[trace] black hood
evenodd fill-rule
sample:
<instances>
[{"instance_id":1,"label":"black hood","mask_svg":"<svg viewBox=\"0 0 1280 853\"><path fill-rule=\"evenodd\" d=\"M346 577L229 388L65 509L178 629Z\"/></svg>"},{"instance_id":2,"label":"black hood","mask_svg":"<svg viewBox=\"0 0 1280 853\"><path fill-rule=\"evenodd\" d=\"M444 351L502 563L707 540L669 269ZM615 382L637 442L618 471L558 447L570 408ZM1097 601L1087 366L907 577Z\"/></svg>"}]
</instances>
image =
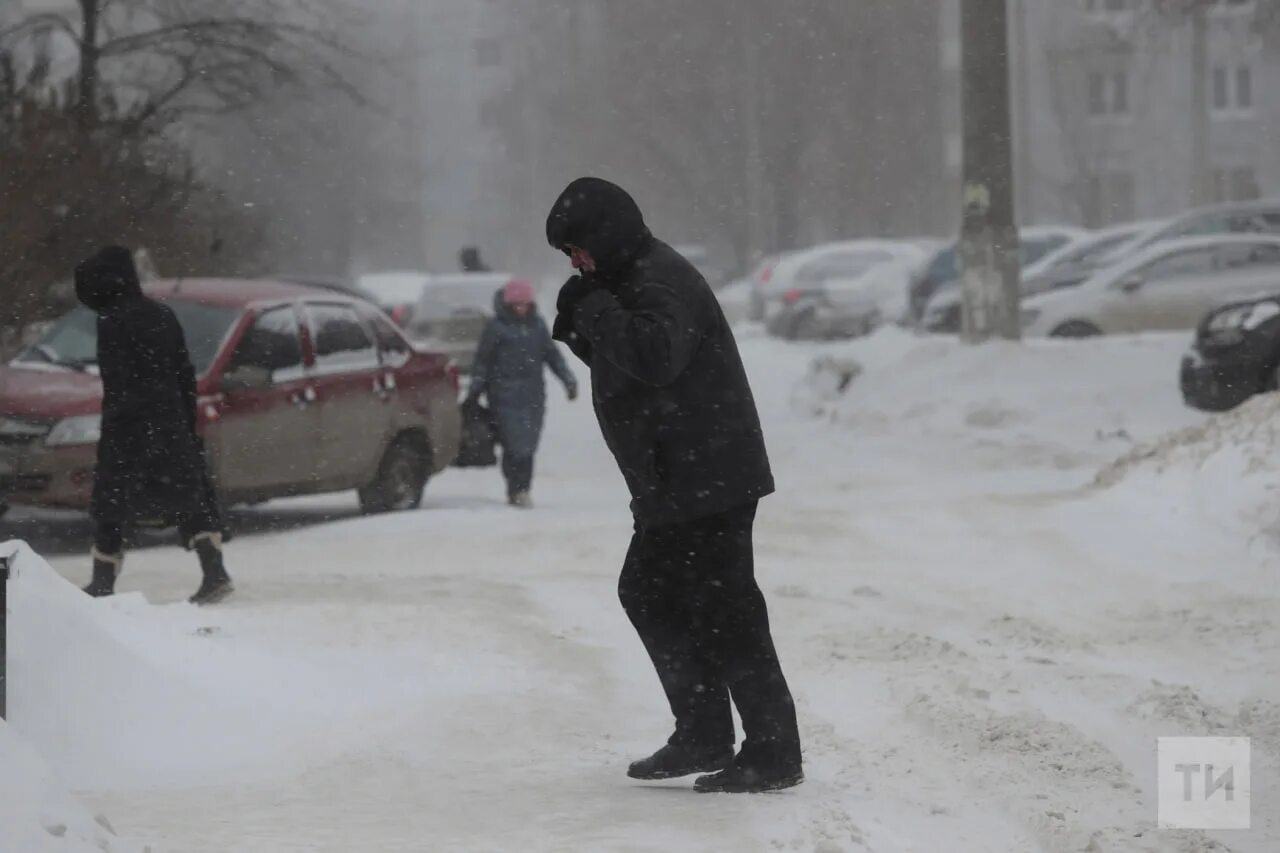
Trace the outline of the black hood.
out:
<instances>
[{"instance_id":1,"label":"black hood","mask_svg":"<svg viewBox=\"0 0 1280 853\"><path fill-rule=\"evenodd\" d=\"M80 302L97 313L104 313L125 300L142 297L140 282L131 251L122 246L107 246L78 265L75 270L75 291Z\"/></svg>"},{"instance_id":2,"label":"black hood","mask_svg":"<svg viewBox=\"0 0 1280 853\"><path fill-rule=\"evenodd\" d=\"M621 270L636 257L652 237L633 198L619 186L603 179L584 177L574 181L560 194L547 219L547 239L551 246L568 254L570 244L579 247L590 253L599 271L607 274Z\"/></svg>"}]
</instances>

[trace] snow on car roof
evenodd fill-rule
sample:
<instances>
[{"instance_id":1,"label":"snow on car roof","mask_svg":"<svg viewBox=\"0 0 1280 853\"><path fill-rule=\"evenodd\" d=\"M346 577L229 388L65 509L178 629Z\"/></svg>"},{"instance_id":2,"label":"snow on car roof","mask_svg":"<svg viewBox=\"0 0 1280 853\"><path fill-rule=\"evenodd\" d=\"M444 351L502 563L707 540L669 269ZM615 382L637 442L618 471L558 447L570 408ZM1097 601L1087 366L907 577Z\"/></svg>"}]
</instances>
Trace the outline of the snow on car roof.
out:
<instances>
[{"instance_id":1,"label":"snow on car roof","mask_svg":"<svg viewBox=\"0 0 1280 853\"><path fill-rule=\"evenodd\" d=\"M269 280L198 278L162 279L145 282L143 288L148 295L162 300L179 298L189 301L218 306L237 307L264 300L288 300L314 296L325 291L315 287L289 282Z\"/></svg>"},{"instance_id":2,"label":"snow on car roof","mask_svg":"<svg viewBox=\"0 0 1280 853\"><path fill-rule=\"evenodd\" d=\"M1253 233L1227 233L1223 234L1173 238L1159 241L1143 247L1113 264L1102 268L1082 286L1101 283L1105 285L1118 277L1163 257L1185 251L1229 245L1271 245L1280 248L1280 235Z\"/></svg>"},{"instance_id":3,"label":"snow on car roof","mask_svg":"<svg viewBox=\"0 0 1280 853\"><path fill-rule=\"evenodd\" d=\"M422 272L401 271L393 272L368 273L359 277L357 284L360 289L368 293L380 302L413 303L417 301L430 278L429 274Z\"/></svg>"}]
</instances>

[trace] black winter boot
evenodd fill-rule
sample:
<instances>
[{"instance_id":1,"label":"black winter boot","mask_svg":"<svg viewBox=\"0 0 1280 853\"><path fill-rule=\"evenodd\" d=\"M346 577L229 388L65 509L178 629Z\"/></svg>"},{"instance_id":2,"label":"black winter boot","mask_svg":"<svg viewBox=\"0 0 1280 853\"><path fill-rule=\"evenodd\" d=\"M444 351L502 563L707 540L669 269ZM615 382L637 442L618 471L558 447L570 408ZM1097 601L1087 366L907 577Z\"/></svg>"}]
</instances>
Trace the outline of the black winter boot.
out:
<instances>
[{"instance_id":1,"label":"black winter boot","mask_svg":"<svg viewBox=\"0 0 1280 853\"><path fill-rule=\"evenodd\" d=\"M84 592L93 597L107 597L113 595L116 580L122 568L123 560L123 554L114 555L102 554L96 547L92 550L93 572L90 584L83 588Z\"/></svg>"},{"instance_id":2,"label":"black winter boot","mask_svg":"<svg viewBox=\"0 0 1280 853\"><path fill-rule=\"evenodd\" d=\"M804 779L800 757L785 757L777 750L767 747L754 747L745 744L738 756L723 770L715 774L699 777L693 785L697 792L756 793L780 790L801 784Z\"/></svg>"},{"instance_id":3,"label":"black winter boot","mask_svg":"<svg viewBox=\"0 0 1280 853\"><path fill-rule=\"evenodd\" d=\"M628 771L628 777L645 780L657 780L675 778L697 773L705 773L722 769L730 764L733 759L733 751L731 747L722 750L698 751L682 745L668 743L649 757L632 763Z\"/></svg>"},{"instance_id":4,"label":"black winter boot","mask_svg":"<svg viewBox=\"0 0 1280 853\"><path fill-rule=\"evenodd\" d=\"M222 538L218 533L202 533L193 538L193 547L198 555L203 575L202 583L196 593L189 599L190 603L203 606L215 604L224 600L234 591L234 586L224 566L221 544Z\"/></svg>"}]
</instances>

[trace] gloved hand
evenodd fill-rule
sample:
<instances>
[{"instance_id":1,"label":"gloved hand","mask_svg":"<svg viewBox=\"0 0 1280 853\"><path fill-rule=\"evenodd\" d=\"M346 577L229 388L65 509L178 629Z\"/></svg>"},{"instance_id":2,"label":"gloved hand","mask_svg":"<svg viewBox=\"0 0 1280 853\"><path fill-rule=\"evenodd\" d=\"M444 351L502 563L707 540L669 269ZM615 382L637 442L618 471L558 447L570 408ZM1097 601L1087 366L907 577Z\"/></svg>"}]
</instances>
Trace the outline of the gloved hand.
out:
<instances>
[{"instance_id":1,"label":"gloved hand","mask_svg":"<svg viewBox=\"0 0 1280 853\"><path fill-rule=\"evenodd\" d=\"M558 315L567 317L584 297L594 289L593 285L580 275L574 275L569 278L562 287L558 295L556 305Z\"/></svg>"},{"instance_id":2,"label":"gloved hand","mask_svg":"<svg viewBox=\"0 0 1280 853\"><path fill-rule=\"evenodd\" d=\"M579 391L577 385L571 385L566 387L566 391L568 399L571 402L576 401L579 395Z\"/></svg>"},{"instance_id":3,"label":"gloved hand","mask_svg":"<svg viewBox=\"0 0 1280 853\"><path fill-rule=\"evenodd\" d=\"M573 324L570 318L567 314L558 314L554 321L552 329L552 339L567 344L573 340L576 334Z\"/></svg>"}]
</instances>

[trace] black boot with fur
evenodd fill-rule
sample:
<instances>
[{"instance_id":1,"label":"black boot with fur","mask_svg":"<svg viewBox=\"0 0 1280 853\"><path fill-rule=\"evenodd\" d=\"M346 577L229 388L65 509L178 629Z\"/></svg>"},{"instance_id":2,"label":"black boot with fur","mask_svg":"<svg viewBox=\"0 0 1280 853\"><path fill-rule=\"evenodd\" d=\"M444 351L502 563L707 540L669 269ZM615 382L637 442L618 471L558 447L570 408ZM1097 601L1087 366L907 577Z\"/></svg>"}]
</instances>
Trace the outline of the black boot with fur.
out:
<instances>
[{"instance_id":1,"label":"black boot with fur","mask_svg":"<svg viewBox=\"0 0 1280 853\"><path fill-rule=\"evenodd\" d=\"M114 555L104 554L95 548L92 550L93 572L90 584L84 588L84 592L93 597L107 597L114 594L116 580L121 570L123 562L123 555Z\"/></svg>"},{"instance_id":2,"label":"black boot with fur","mask_svg":"<svg viewBox=\"0 0 1280 853\"><path fill-rule=\"evenodd\" d=\"M203 575L202 583L196 593L191 596L190 602L200 606L215 604L224 600L234 591L234 586L224 566L221 535L214 533L202 533L193 538L193 548L198 555Z\"/></svg>"}]
</instances>

